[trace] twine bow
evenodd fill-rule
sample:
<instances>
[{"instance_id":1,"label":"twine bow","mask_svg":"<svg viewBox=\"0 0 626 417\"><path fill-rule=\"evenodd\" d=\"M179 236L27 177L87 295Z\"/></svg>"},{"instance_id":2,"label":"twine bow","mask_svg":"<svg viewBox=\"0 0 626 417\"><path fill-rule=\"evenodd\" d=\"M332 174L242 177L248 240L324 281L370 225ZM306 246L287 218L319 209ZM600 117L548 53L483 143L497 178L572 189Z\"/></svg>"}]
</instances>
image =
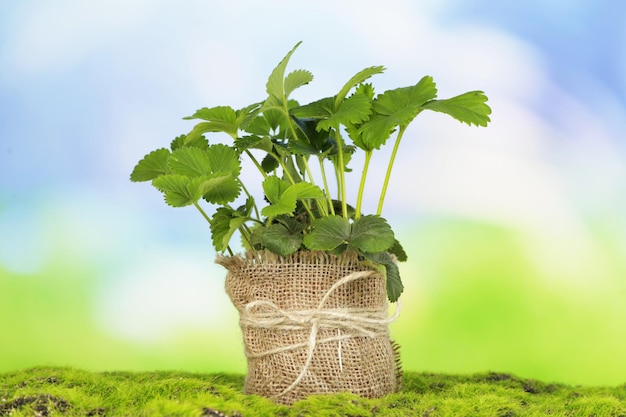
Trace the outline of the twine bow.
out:
<instances>
[{"instance_id":1,"label":"twine bow","mask_svg":"<svg viewBox=\"0 0 626 417\"><path fill-rule=\"evenodd\" d=\"M277 330L304 330L310 327L310 333L307 341L273 349L260 353L246 352L247 358L258 358L289 351L308 346L306 361L299 375L291 384L275 397L281 397L295 388L306 374L312 360L316 345L338 341L338 354L341 370L341 341L357 336L374 338L387 336L387 325L397 319L401 310L399 300L394 315L388 319L386 310L378 308L357 308L323 309L324 305L332 293L341 286L353 281L373 275L377 271L358 271L350 274L335 282L324 295L316 308L307 310L289 311L280 308L272 302L263 300L252 301L245 306L241 314L240 323L244 326ZM338 335L318 340L317 336L319 331L324 328L337 329ZM342 330L349 332L343 334Z\"/></svg>"}]
</instances>

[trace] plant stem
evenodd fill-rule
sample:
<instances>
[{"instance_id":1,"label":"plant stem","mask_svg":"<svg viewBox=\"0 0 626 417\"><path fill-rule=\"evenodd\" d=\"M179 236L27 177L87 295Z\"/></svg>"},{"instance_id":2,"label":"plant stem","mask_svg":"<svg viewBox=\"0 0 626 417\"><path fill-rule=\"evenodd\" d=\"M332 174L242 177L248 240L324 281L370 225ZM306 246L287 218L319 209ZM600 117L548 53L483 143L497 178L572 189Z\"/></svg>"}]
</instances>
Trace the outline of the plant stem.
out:
<instances>
[{"instance_id":1,"label":"plant stem","mask_svg":"<svg viewBox=\"0 0 626 417\"><path fill-rule=\"evenodd\" d=\"M250 235L251 233L249 228L244 224L239 229L240 233L242 237L246 242L250 250L254 250L251 243L250 239Z\"/></svg>"},{"instance_id":2,"label":"plant stem","mask_svg":"<svg viewBox=\"0 0 626 417\"><path fill-rule=\"evenodd\" d=\"M392 152L389 163L381 193L377 210L377 215L381 216L385 197L391 173L399 145L407 126L405 125L400 127Z\"/></svg>"},{"instance_id":3,"label":"plant stem","mask_svg":"<svg viewBox=\"0 0 626 417\"><path fill-rule=\"evenodd\" d=\"M281 158L277 158L278 162L282 169L284 174L286 175L288 179L291 184L295 184L296 182L284 162Z\"/></svg>"},{"instance_id":4,"label":"plant stem","mask_svg":"<svg viewBox=\"0 0 626 417\"><path fill-rule=\"evenodd\" d=\"M335 131L336 141L338 148L338 166L335 167L338 172L338 185L340 190L342 209L342 214L344 218L348 218L345 183L345 177L343 147L343 141L338 127Z\"/></svg>"},{"instance_id":5,"label":"plant stem","mask_svg":"<svg viewBox=\"0 0 626 417\"><path fill-rule=\"evenodd\" d=\"M305 168L305 171L309 179L310 184L316 186L313 175L307 160L304 156L300 156L302 162ZM328 210L327 207L319 200L317 199L315 200L318 210L322 216L326 216L328 214Z\"/></svg>"},{"instance_id":6,"label":"plant stem","mask_svg":"<svg viewBox=\"0 0 626 417\"><path fill-rule=\"evenodd\" d=\"M325 171L324 164L324 158L320 156L318 156L319 166L320 164L320 170L322 177L325 192L327 199L329 209L332 215L335 215L335 213L329 188Z\"/></svg>"},{"instance_id":7,"label":"plant stem","mask_svg":"<svg viewBox=\"0 0 626 417\"><path fill-rule=\"evenodd\" d=\"M197 201L192 204L199 210L199 211L205 219L211 226L212 224L212 222L210 218L206 213L201 207L198 203Z\"/></svg>"},{"instance_id":8,"label":"plant stem","mask_svg":"<svg viewBox=\"0 0 626 417\"><path fill-rule=\"evenodd\" d=\"M293 139L297 140L298 138L297 133L292 120L290 116L288 106L287 97L283 96L282 102L283 106L281 109L286 119L289 129L293 135ZM309 215L311 220L315 218L307 201L301 200L303 205L305 209ZM279 161L280 164L292 184L295 184L295 182L283 163ZM306 162L303 157L305 164L306 170L312 184L314 185L312 176ZM319 204L318 202L318 207L321 208Z\"/></svg>"},{"instance_id":9,"label":"plant stem","mask_svg":"<svg viewBox=\"0 0 626 417\"><path fill-rule=\"evenodd\" d=\"M307 159L303 156L302 155L298 157L300 157L303 164L305 168L305 171L308 177L309 177L309 181L312 185L316 185L314 180L313 175L310 169Z\"/></svg>"},{"instance_id":10,"label":"plant stem","mask_svg":"<svg viewBox=\"0 0 626 417\"><path fill-rule=\"evenodd\" d=\"M362 174L358 192L356 207L355 215L355 219L358 219L360 216L365 183L370 161L373 153L370 149L369 151L365 151L365 160Z\"/></svg>"},{"instance_id":11,"label":"plant stem","mask_svg":"<svg viewBox=\"0 0 626 417\"><path fill-rule=\"evenodd\" d=\"M264 178L267 178L267 174L260 164L259 164L257 160L247 148L245 151L245 152L249 157L257 168L260 171Z\"/></svg>"}]
</instances>

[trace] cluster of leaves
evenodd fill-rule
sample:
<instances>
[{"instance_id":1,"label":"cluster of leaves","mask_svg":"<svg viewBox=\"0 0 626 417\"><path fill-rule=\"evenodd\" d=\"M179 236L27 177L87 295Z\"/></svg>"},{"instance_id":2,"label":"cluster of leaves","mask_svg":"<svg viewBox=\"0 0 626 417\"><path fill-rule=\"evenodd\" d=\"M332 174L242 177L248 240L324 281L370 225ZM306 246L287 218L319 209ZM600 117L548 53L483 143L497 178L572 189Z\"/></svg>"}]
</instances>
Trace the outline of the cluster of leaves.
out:
<instances>
[{"instance_id":1,"label":"cluster of leaves","mask_svg":"<svg viewBox=\"0 0 626 417\"><path fill-rule=\"evenodd\" d=\"M173 140L169 148L158 149L145 156L135 167L131 175L131 181L151 181L153 186L163 193L167 204L174 207L195 206L210 224L213 244L217 251L233 253L228 245L237 230L248 250L268 250L284 257L299 250L322 250L337 254L348 250L357 252L361 258L386 274L389 300L396 301L403 289L396 261L406 261L406 255L386 220L381 216L385 195L398 147L408 125L423 110L443 112L468 125L487 126L491 109L486 105L487 97L480 91L472 91L446 100L438 100L436 86L431 77L425 76L415 85L386 91L377 95L372 84L365 82L371 77L384 71L382 66L368 67L354 75L335 95L302 106L290 97L294 90L313 81L313 75L307 70L296 70L285 75L289 59L299 45L298 43L273 70L266 84L267 96L265 100L237 110L227 106L200 109L187 119L201 119L190 132ZM379 200L376 214L362 215L361 208L369 163L375 150L379 150L395 133L395 141ZM355 206L348 204L345 177L351 157L357 150L364 151L365 159ZM261 207L245 186L241 174L241 158L249 158L261 174L265 205ZM208 142L204 135L211 132L227 133L232 139L229 145ZM326 173L329 164L333 168L337 195L333 198ZM213 215L209 217L199 203L202 199L216 207ZM316 164L317 177L313 174L312 162ZM321 187L315 180L321 176Z\"/></svg>"}]
</instances>

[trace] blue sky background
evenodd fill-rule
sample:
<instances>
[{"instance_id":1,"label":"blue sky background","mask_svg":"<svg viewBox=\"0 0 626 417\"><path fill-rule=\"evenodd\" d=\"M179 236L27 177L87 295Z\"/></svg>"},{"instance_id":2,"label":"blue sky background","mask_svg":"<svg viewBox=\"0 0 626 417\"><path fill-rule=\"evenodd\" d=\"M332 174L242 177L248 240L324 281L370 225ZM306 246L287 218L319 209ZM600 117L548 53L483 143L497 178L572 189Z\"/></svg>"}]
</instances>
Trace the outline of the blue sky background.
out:
<instances>
[{"instance_id":1,"label":"blue sky background","mask_svg":"<svg viewBox=\"0 0 626 417\"><path fill-rule=\"evenodd\" d=\"M316 80L295 94L302 103L335 93L351 75L368 65L385 65L387 71L373 80L379 91L417 82L425 74L433 75L442 98L479 88L487 93L494 114L488 129L470 128L437 114L422 114L408 131L392 179L385 213L410 253L402 273L407 286L402 317L391 327L402 344L407 369L452 372L499 371L575 383L617 383L626 380L622 357L626 347L626 216L624 210L626 183L626 3L605 0L500 2L486 0L342 1L299 2L115 0L93 4L76 0L50 1L0 2L0 327L12 330L1 335L0 371L41 364L64 364L94 369L176 368L244 371L236 315L223 291L224 271L215 265L207 227L194 211L166 207L159 194L145 184L133 184L127 179L136 161L193 126L181 118L204 106L231 105L236 108L264 98L265 79L294 43L303 40L289 67L310 69ZM370 174L370 186L377 191L385 152Z\"/></svg>"}]
</instances>

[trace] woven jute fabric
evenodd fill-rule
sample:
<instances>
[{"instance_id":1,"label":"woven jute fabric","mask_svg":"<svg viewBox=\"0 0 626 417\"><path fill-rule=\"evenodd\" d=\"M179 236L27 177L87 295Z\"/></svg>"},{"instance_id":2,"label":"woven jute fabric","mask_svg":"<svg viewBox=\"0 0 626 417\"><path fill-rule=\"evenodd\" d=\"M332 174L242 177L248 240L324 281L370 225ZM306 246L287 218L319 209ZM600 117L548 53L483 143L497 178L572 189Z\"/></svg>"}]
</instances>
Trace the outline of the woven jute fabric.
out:
<instances>
[{"instance_id":1,"label":"woven jute fabric","mask_svg":"<svg viewBox=\"0 0 626 417\"><path fill-rule=\"evenodd\" d=\"M259 251L230 257L218 256L216 262L227 269L226 291L239 313L248 367L244 388L245 393L262 395L281 403L290 404L311 394L342 392L351 392L366 397L380 397L396 391L399 387L399 360L396 347L390 340L388 327L389 321L385 279L381 273L359 262L355 253L336 256L317 251L296 253L287 257L279 257L269 252Z\"/></svg>"}]
</instances>

